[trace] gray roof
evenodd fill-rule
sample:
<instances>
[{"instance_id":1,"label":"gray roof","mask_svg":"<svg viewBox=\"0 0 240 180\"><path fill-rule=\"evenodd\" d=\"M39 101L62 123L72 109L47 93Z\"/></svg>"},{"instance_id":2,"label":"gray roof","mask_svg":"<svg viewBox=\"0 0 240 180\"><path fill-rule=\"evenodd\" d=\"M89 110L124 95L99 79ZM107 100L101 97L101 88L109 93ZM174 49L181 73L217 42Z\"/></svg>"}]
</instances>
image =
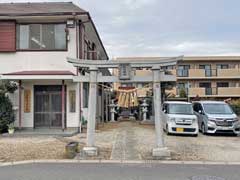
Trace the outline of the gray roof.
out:
<instances>
[{"instance_id":1,"label":"gray roof","mask_svg":"<svg viewBox=\"0 0 240 180\"><path fill-rule=\"evenodd\" d=\"M75 13L77 14L86 13L86 11L77 6L71 2L43 2L41 3L0 3L0 16L27 15L32 15L51 14L57 15L66 14L70 14Z\"/></svg>"}]
</instances>

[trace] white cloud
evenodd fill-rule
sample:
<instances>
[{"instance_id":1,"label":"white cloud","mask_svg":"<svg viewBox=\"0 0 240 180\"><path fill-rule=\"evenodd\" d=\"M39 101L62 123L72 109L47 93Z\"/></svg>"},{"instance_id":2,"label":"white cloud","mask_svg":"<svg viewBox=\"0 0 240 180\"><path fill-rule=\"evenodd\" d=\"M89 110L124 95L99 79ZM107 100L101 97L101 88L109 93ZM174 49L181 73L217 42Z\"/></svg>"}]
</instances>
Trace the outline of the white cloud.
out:
<instances>
[{"instance_id":1,"label":"white cloud","mask_svg":"<svg viewBox=\"0 0 240 180\"><path fill-rule=\"evenodd\" d=\"M199 1L191 0L118 0L108 0L102 1L98 0L72 0L81 7L89 11L96 25L103 42L110 57L115 56L167 56L190 55L240 55L240 38L239 10L240 2L236 1L230 3L223 0L203 0ZM0 2L26 2L47 1L49 0L0 0ZM218 1L218 6L215 5Z\"/></svg>"}]
</instances>

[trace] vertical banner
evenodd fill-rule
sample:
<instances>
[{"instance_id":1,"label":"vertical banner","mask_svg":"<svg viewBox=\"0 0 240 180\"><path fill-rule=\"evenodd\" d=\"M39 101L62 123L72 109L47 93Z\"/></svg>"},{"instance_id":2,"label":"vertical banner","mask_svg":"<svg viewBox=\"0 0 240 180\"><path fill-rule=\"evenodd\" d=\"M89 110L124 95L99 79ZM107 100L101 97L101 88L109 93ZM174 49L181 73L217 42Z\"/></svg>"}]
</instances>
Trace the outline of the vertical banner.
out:
<instances>
[{"instance_id":1,"label":"vertical banner","mask_svg":"<svg viewBox=\"0 0 240 180\"><path fill-rule=\"evenodd\" d=\"M70 112L76 112L76 91L74 90L70 90L69 93L69 102L70 100L69 105L70 107L69 108Z\"/></svg>"},{"instance_id":2,"label":"vertical banner","mask_svg":"<svg viewBox=\"0 0 240 180\"><path fill-rule=\"evenodd\" d=\"M24 113L30 113L31 111L31 90L27 89L25 90L24 91Z\"/></svg>"}]
</instances>

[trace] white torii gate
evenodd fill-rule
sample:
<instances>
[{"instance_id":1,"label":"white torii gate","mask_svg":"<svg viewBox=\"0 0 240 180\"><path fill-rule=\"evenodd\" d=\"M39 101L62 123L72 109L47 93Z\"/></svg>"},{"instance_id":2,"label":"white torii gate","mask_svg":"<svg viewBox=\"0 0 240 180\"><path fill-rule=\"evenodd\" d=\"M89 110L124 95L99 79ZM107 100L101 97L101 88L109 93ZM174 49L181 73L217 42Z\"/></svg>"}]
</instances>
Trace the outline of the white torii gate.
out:
<instances>
[{"instance_id":1,"label":"white torii gate","mask_svg":"<svg viewBox=\"0 0 240 180\"><path fill-rule=\"evenodd\" d=\"M98 154L98 150L95 146L95 131L96 115L97 93L97 83L105 83L103 82L111 83L120 82L118 83L137 82L153 82L154 106L154 114L156 137L156 147L153 148L152 154L153 156L162 157L170 156L170 153L167 148L164 144L163 131L162 117L161 110L161 82L175 82L177 78L173 75L169 75L165 74L161 67L165 66L174 65L179 61L183 59L183 55L179 57L170 58L166 58L159 60L150 60L146 59L142 60L105 60L87 60L79 59L67 58L68 62L73 64L73 66L84 69L88 70L90 74L74 76L73 81L76 82L89 82L90 87L89 92L89 99L87 131L87 145L82 149L86 154L90 156L94 156ZM137 76L132 74L132 68L147 68L152 70L152 76ZM105 76L100 73L99 69L106 69L109 68L119 68L119 76Z\"/></svg>"}]
</instances>

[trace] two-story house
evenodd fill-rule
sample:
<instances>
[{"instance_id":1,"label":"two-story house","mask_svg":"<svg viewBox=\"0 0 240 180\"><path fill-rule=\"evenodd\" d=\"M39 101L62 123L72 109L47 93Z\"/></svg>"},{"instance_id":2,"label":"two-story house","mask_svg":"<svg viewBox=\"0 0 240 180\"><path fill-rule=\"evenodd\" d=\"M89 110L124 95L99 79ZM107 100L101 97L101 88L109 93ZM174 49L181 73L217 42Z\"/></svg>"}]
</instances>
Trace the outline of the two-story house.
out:
<instances>
[{"instance_id":1,"label":"two-story house","mask_svg":"<svg viewBox=\"0 0 240 180\"><path fill-rule=\"evenodd\" d=\"M81 72L77 69L67 62L67 57L82 59L90 59L107 60L108 56L94 24L89 13L72 3L68 2L51 2L47 3L0 3L0 69L1 79L16 81L19 86L18 91L10 97L13 101L16 112L16 120L15 125L20 128L79 128L79 121L82 116L87 116L88 98L88 83L77 83L73 82L73 76Z\"/></svg>"}]
</instances>

